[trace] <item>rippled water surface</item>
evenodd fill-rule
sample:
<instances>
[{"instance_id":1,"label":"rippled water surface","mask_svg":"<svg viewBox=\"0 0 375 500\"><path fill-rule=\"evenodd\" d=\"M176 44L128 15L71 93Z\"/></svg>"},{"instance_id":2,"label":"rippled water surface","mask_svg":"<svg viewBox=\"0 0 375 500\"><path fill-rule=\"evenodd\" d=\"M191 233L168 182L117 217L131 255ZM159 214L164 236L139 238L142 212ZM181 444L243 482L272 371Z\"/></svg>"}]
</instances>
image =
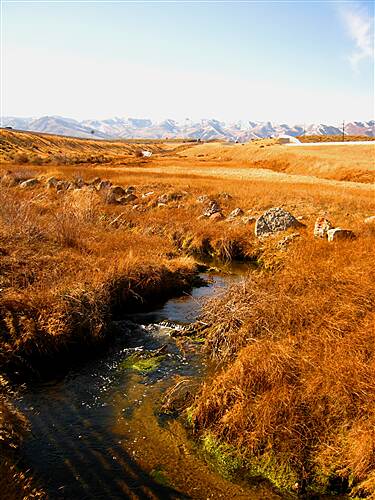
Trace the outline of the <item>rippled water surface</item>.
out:
<instances>
[{"instance_id":1,"label":"rippled water surface","mask_svg":"<svg viewBox=\"0 0 375 500\"><path fill-rule=\"evenodd\" d=\"M188 339L173 340L162 328L148 329L145 325L167 319L187 322L195 320L201 309L202 299L224 290L228 285L242 278L240 274L228 275L207 275L209 286L195 289L192 293L169 301L158 310L137 315L118 322L120 333L111 349L99 359L92 360L58 380L29 387L18 401L19 407L25 412L31 423L32 433L25 442L22 451L22 461L32 469L51 499L109 499L132 498L136 499L157 498L278 498L268 489L259 485L254 489L233 484L223 479L207 466L196 451L195 446L178 420L161 416L159 412L160 404L167 389L183 378L198 380L204 372L205 362L200 353L201 345ZM164 357L154 371L143 373L129 366L129 356L147 353L163 348Z\"/></svg>"}]
</instances>

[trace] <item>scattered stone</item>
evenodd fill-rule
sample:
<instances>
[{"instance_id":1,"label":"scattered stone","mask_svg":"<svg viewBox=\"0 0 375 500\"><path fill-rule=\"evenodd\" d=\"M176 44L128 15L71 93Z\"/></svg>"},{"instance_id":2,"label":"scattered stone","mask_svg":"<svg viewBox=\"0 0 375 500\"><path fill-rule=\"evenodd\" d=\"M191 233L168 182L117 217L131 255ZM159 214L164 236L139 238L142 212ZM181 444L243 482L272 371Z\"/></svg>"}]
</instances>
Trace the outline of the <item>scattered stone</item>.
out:
<instances>
[{"instance_id":1,"label":"scattered stone","mask_svg":"<svg viewBox=\"0 0 375 500\"><path fill-rule=\"evenodd\" d=\"M96 186L100 184L101 180L101 178L99 177L95 177L95 178L88 182L88 184Z\"/></svg>"},{"instance_id":2,"label":"scattered stone","mask_svg":"<svg viewBox=\"0 0 375 500\"><path fill-rule=\"evenodd\" d=\"M49 189L56 188L58 181L55 177L51 177L47 179L46 184L47 189Z\"/></svg>"},{"instance_id":3,"label":"scattered stone","mask_svg":"<svg viewBox=\"0 0 375 500\"><path fill-rule=\"evenodd\" d=\"M352 239L356 238L356 236L354 232L353 231L339 228L332 228L334 229L329 229L327 232L328 241L330 242L339 240Z\"/></svg>"},{"instance_id":4,"label":"scattered stone","mask_svg":"<svg viewBox=\"0 0 375 500\"><path fill-rule=\"evenodd\" d=\"M129 194L125 194L127 195L118 198L117 200L119 204L127 204L139 198L135 195L131 193Z\"/></svg>"},{"instance_id":5,"label":"scattered stone","mask_svg":"<svg viewBox=\"0 0 375 500\"><path fill-rule=\"evenodd\" d=\"M142 194L142 198L146 198L149 197L154 194L154 191L152 191Z\"/></svg>"},{"instance_id":6,"label":"scattered stone","mask_svg":"<svg viewBox=\"0 0 375 500\"><path fill-rule=\"evenodd\" d=\"M226 220L228 221L232 221L237 218L245 214L241 208L235 208L228 216Z\"/></svg>"},{"instance_id":7,"label":"scattered stone","mask_svg":"<svg viewBox=\"0 0 375 500\"><path fill-rule=\"evenodd\" d=\"M374 223L375 225L375 216L369 216L364 219L364 223L373 225Z\"/></svg>"},{"instance_id":8,"label":"scattered stone","mask_svg":"<svg viewBox=\"0 0 375 500\"><path fill-rule=\"evenodd\" d=\"M218 203L214 200L210 202L208 207L203 214L203 216L208 218L212 216L213 214L217 213L221 213L221 209Z\"/></svg>"},{"instance_id":9,"label":"scattered stone","mask_svg":"<svg viewBox=\"0 0 375 500\"><path fill-rule=\"evenodd\" d=\"M167 204L162 202L160 202L157 204L158 208L162 208L167 206Z\"/></svg>"},{"instance_id":10,"label":"scattered stone","mask_svg":"<svg viewBox=\"0 0 375 500\"><path fill-rule=\"evenodd\" d=\"M202 204L207 202L211 199L206 195L202 195L197 197L197 201L198 203L202 203Z\"/></svg>"},{"instance_id":11,"label":"scattered stone","mask_svg":"<svg viewBox=\"0 0 375 500\"><path fill-rule=\"evenodd\" d=\"M323 217L318 217L315 223L314 228L314 237L319 238L323 238L327 237L327 233L331 228L332 230L333 226L331 222L327 219Z\"/></svg>"},{"instance_id":12,"label":"scattered stone","mask_svg":"<svg viewBox=\"0 0 375 500\"><path fill-rule=\"evenodd\" d=\"M57 192L63 191L67 191L70 188L71 184L69 181L64 181L62 180L57 182L56 187Z\"/></svg>"},{"instance_id":13,"label":"scattered stone","mask_svg":"<svg viewBox=\"0 0 375 500\"><path fill-rule=\"evenodd\" d=\"M85 186L85 183L83 179L79 177L80 178L77 178L73 181L72 186L78 189L80 189Z\"/></svg>"},{"instance_id":14,"label":"scattered stone","mask_svg":"<svg viewBox=\"0 0 375 500\"><path fill-rule=\"evenodd\" d=\"M276 246L277 249L284 250L288 247L291 242L297 238L300 237L300 233L293 233L286 236L279 241L278 242Z\"/></svg>"},{"instance_id":15,"label":"scattered stone","mask_svg":"<svg viewBox=\"0 0 375 500\"><path fill-rule=\"evenodd\" d=\"M114 194L113 195L117 197L122 196L124 196L126 193L124 189L120 186L113 186L110 188L110 192Z\"/></svg>"},{"instance_id":16,"label":"scattered stone","mask_svg":"<svg viewBox=\"0 0 375 500\"><path fill-rule=\"evenodd\" d=\"M158 204L166 205L168 203L169 199L168 194L166 194L166 193L158 197Z\"/></svg>"},{"instance_id":17,"label":"scattered stone","mask_svg":"<svg viewBox=\"0 0 375 500\"><path fill-rule=\"evenodd\" d=\"M100 184L96 184L96 189L99 191L103 191L110 188L112 185L113 184L109 181L105 181L103 180L98 183Z\"/></svg>"},{"instance_id":18,"label":"scattered stone","mask_svg":"<svg viewBox=\"0 0 375 500\"><path fill-rule=\"evenodd\" d=\"M213 221L219 221L224 219L224 217L222 213L220 212L216 212L210 216L209 219Z\"/></svg>"},{"instance_id":19,"label":"scattered stone","mask_svg":"<svg viewBox=\"0 0 375 500\"><path fill-rule=\"evenodd\" d=\"M23 188L27 188L36 186L40 181L37 179L36 178L32 178L24 181L20 183L20 187Z\"/></svg>"},{"instance_id":20,"label":"scattered stone","mask_svg":"<svg viewBox=\"0 0 375 500\"><path fill-rule=\"evenodd\" d=\"M259 237L263 236L267 236L274 233L286 230L290 228L296 228L305 226L297 220L291 213L285 210L280 207L275 207L268 210L257 219L255 226L255 235Z\"/></svg>"},{"instance_id":21,"label":"scattered stone","mask_svg":"<svg viewBox=\"0 0 375 500\"><path fill-rule=\"evenodd\" d=\"M226 192L223 192L219 194L218 197L225 200L232 199L232 195Z\"/></svg>"},{"instance_id":22,"label":"scattered stone","mask_svg":"<svg viewBox=\"0 0 375 500\"><path fill-rule=\"evenodd\" d=\"M256 217L254 216L244 216L242 217L241 218L241 222L244 224L251 224L255 222L256 221Z\"/></svg>"}]
</instances>

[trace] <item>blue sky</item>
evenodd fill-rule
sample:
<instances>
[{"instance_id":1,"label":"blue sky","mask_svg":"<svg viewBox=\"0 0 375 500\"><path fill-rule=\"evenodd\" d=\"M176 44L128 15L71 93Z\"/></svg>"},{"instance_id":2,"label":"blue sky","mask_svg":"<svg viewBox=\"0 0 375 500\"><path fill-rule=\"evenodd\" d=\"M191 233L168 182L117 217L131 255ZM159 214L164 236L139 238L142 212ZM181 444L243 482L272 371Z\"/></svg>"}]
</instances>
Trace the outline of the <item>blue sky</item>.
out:
<instances>
[{"instance_id":1,"label":"blue sky","mask_svg":"<svg viewBox=\"0 0 375 500\"><path fill-rule=\"evenodd\" d=\"M247 119L286 122L337 122L341 120L369 120L374 116L373 2L175 2L117 2L16 2L9 0L2 3L2 51L1 114L19 116L63 115L81 119L123 116L184 119L188 117L194 119L214 117L225 120Z\"/></svg>"}]
</instances>

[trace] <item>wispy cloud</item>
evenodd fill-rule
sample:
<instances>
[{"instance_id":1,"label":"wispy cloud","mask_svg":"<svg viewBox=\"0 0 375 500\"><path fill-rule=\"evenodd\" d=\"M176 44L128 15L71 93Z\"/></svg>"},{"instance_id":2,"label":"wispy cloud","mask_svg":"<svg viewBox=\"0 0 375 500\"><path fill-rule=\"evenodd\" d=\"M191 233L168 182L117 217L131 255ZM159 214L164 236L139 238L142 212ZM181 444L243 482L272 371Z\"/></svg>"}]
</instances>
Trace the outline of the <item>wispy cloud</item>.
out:
<instances>
[{"instance_id":1,"label":"wispy cloud","mask_svg":"<svg viewBox=\"0 0 375 500\"><path fill-rule=\"evenodd\" d=\"M341 14L345 24L347 31L355 46L355 49L349 54L348 59L354 70L358 70L358 66L361 61L369 58L373 58L374 54L373 38L374 36L374 17L363 7L359 4L350 4L342 8Z\"/></svg>"}]
</instances>

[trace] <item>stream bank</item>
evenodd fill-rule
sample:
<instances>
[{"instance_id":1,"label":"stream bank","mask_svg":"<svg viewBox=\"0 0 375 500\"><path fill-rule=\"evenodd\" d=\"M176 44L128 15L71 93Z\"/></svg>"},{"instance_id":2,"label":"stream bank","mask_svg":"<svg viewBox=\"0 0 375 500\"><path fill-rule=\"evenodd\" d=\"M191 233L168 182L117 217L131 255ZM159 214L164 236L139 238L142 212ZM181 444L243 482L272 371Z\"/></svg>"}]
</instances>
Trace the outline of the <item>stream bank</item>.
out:
<instances>
[{"instance_id":1,"label":"stream bank","mask_svg":"<svg viewBox=\"0 0 375 500\"><path fill-rule=\"evenodd\" d=\"M23 464L32 470L50 499L121 498L254 498L280 498L265 482L248 485L234 484L218 475L199 455L183 424L178 420L159 411L165 393L177 380L186 379L199 382L205 374L206 364L201 352L201 343L192 339L173 339L161 322L166 319L186 323L195 321L200 312L202 299L219 293L241 278L242 269L239 274L212 274L208 276L208 286L193 289L191 294L170 300L158 309L124 318L117 322L116 329L122 333L116 336L113 346L99 358L93 359L74 369L58 379L30 385L15 403L29 420L32 432L20 450ZM136 360L159 351L163 353L151 368L137 365Z\"/></svg>"}]
</instances>

